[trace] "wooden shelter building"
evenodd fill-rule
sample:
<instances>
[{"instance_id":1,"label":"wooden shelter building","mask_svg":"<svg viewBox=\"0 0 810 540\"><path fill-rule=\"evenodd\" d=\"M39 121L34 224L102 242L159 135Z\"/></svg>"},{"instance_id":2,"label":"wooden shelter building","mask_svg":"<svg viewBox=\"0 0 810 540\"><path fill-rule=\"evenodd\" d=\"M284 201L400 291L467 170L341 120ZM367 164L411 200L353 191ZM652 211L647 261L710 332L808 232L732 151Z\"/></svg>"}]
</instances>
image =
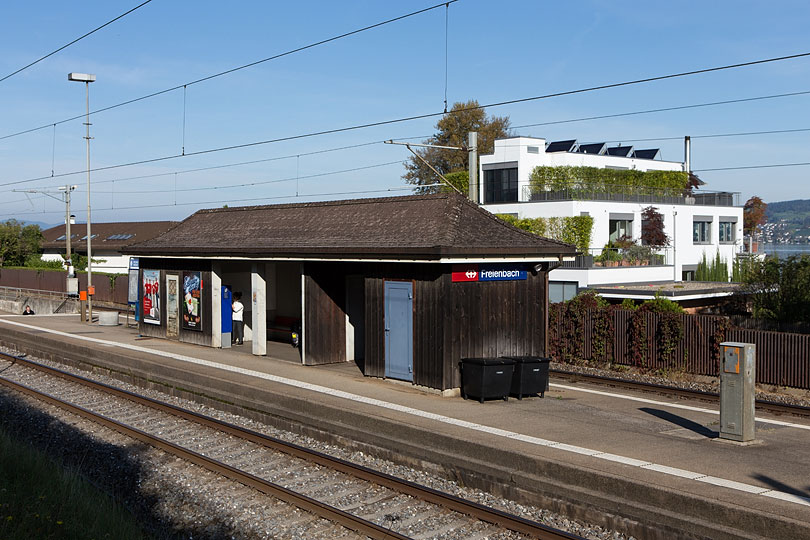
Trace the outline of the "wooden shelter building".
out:
<instances>
[{"instance_id":1,"label":"wooden shelter building","mask_svg":"<svg viewBox=\"0 0 810 540\"><path fill-rule=\"evenodd\" d=\"M223 318L230 316L230 300L223 301L224 286L244 293L246 337L255 355L266 355L267 337L285 326L301 325L301 363L309 365L356 361L365 375L410 381L417 385L443 390L460 387L458 364L461 358L508 355L545 355L547 343L548 270L564 259L573 260L574 246L542 238L511 226L456 193L201 210L157 238L128 247L128 254L139 257L141 307L140 328L141 334L222 348Z\"/></svg>"}]
</instances>

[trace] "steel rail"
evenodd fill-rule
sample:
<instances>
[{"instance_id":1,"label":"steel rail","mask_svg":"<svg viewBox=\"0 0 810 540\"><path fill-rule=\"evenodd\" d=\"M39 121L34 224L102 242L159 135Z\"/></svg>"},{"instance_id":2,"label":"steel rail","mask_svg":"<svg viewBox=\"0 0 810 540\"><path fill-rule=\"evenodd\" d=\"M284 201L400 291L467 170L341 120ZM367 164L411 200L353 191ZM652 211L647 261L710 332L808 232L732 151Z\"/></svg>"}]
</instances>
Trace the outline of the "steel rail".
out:
<instances>
[{"instance_id":1,"label":"steel rail","mask_svg":"<svg viewBox=\"0 0 810 540\"><path fill-rule=\"evenodd\" d=\"M201 467L281 500L317 516L338 524L374 539L383 540L389 539L408 540L410 538L306 496L260 478L198 453L86 409L0 376L1 384L82 417L152 446Z\"/></svg>"},{"instance_id":2,"label":"steel rail","mask_svg":"<svg viewBox=\"0 0 810 540\"><path fill-rule=\"evenodd\" d=\"M651 392L692 399L697 399L714 403L719 403L719 393L697 390L693 390L675 387L662 384L628 380L616 377L578 373L559 369L550 369L550 373L561 378L576 382L590 382L627 389ZM787 414L802 417L810 417L810 407L799 405L785 404L769 400L755 399L755 405L756 409L777 414Z\"/></svg>"},{"instance_id":3,"label":"steel rail","mask_svg":"<svg viewBox=\"0 0 810 540\"><path fill-rule=\"evenodd\" d=\"M316 451L169 404L23 358L0 352L2 357L34 369L75 382L196 423L274 450L380 485L401 493L520 533L527 534L542 540L584 540L583 537L557 529L424 486ZM265 481L221 463L215 462L218 469L214 471L229 477L227 472L232 471L248 476L245 484L255 488L254 483ZM385 532L389 535L381 537L342 523L346 526L375 538L406 538L361 519ZM316 504L318 508L325 505L302 495L294 494ZM188 450L183 450L191 455L214 461ZM287 493L294 493L285 488L271 484ZM338 518L327 517L333 522ZM163 442L173 447L173 443ZM309 511L317 511L306 506ZM108 422L118 423L106 418ZM286 501L299 506L296 502ZM338 512L345 513L337 509L332 509Z\"/></svg>"}]
</instances>

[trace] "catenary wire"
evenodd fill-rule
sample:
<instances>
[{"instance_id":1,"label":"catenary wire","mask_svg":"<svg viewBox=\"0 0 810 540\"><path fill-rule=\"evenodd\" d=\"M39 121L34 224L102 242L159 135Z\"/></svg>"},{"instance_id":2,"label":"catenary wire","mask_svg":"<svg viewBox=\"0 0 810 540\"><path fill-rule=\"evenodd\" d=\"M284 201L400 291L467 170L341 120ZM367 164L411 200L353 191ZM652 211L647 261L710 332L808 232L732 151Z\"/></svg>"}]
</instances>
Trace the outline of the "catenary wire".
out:
<instances>
[{"instance_id":1,"label":"catenary wire","mask_svg":"<svg viewBox=\"0 0 810 540\"><path fill-rule=\"evenodd\" d=\"M540 100L601 90L615 88L713 72L805 57L810 56L810 52L738 63L659 76L639 79L541 95L497 102L459 109L456 113ZM428 113L337 128L313 132L203 150L182 154L175 154L92 169L91 172L152 163L185 157L252 147L269 144L306 138L322 135L326 135L423 119L442 116L443 112ZM50 177L38 177L24 180L0 183L0 187L43 180ZM63 173L54 177L85 173L87 169L69 173Z\"/></svg>"},{"instance_id":2,"label":"catenary wire","mask_svg":"<svg viewBox=\"0 0 810 540\"><path fill-rule=\"evenodd\" d=\"M279 179L267 180L260 180L249 182L219 186L197 187L176 189L158 190L151 189L147 190L127 191L104 191L94 190L93 193L112 194L142 194L203 191L210 190L222 190L289 182L308 179L360 171L405 163L402 159L388 162L339 170L300 176L296 176Z\"/></svg>"},{"instance_id":3,"label":"catenary wire","mask_svg":"<svg viewBox=\"0 0 810 540\"><path fill-rule=\"evenodd\" d=\"M370 25L299 47L268 57L219 72L179 85L125 101L89 112L89 116L145 100L220 77L264 63L287 56L379 27L411 17L436 9L459 0L451 0ZM45 125L2 136L0 136L0 140L14 137L33 132L49 127L54 123L60 124L83 118L88 114L86 113Z\"/></svg>"},{"instance_id":4,"label":"catenary wire","mask_svg":"<svg viewBox=\"0 0 810 540\"><path fill-rule=\"evenodd\" d=\"M153 0L147 0L120 15L112 19L79 37L51 52L5 76L0 78L0 82L2 82L42 61L76 43L111 24L151 2Z\"/></svg>"},{"instance_id":5,"label":"catenary wire","mask_svg":"<svg viewBox=\"0 0 810 540\"><path fill-rule=\"evenodd\" d=\"M195 205L215 204L259 201L292 199L304 197L323 197L356 195L402 191L414 189L414 186L401 186L382 189L319 193L266 197L253 197L240 199L201 201L194 201L179 203L154 204L120 207L97 208L93 211L127 210ZM52 214L57 213L62 214L64 210L48 211L42 211L21 212L17 215L48 214ZM418 186L419 188L444 187L444 183L435 183L434 184L422 185Z\"/></svg>"},{"instance_id":6,"label":"catenary wire","mask_svg":"<svg viewBox=\"0 0 810 540\"><path fill-rule=\"evenodd\" d=\"M320 132L283 138L212 149L187 154L183 153L146 160L137 161L90 169L93 172L163 161L189 156L235 149L283 141L358 129L386 124L390 124L433 116L438 116L445 113L432 113L424 115L404 118ZM677 110L730 104L803 95L810 94L810 90L794 92L712 102L627 112L614 114L571 119L514 126L515 129L538 126L569 123L642 114L647 114ZM57 174L4 183L0 183L0 187L26 183L79 174L85 174L87 170L83 170ZM243 162L234 165L257 163L279 159L285 159L299 155L309 154L294 154L285 157ZM338 149L377 144L377 141L354 146L340 147ZM430 137L426 135L419 137L409 137L409 139L418 139ZM189 171L208 170L209 168L193 169ZM477 108L491 107L495 105L482 105ZM223 165L210 168L227 167L232 165ZM642 141L645 139L633 139L633 141ZM668 139L649 139L651 140L667 140ZM673 137L672 139L679 139L682 137ZM144 178L152 176L147 174ZM328 152L333 150L322 150Z\"/></svg>"},{"instance_id":7,"label":"catenary wire","mask_svg":"<svg viewBox=\"0 0 810 540\"><path fill-rule=\"evenodd\" d=\"M120 181L143 179L219 169L288 159L295 157L306 156L351 149L383 143L384 139L368 142L282 156L183 170L126 177L119 177L109 180L93 181L94 185ZM795 92L722 101L648 110L619 113L594 117L568 119L542 123L514 126L518 128L545 125L570 123L588 120L671 111L692 108L722 105L810 94L810 91ZM725 137L753 135L764 135L797 132L810 131L810 127L794 129L702 135L693 135L693 139L702 138ZM608 141L597 141L606 143L619 142L642 142L676 140L683 140L681 136L635 139L619 139ZM428 139L430 135L407 137L397 137L395 140ZM523 145L504 145L501 147L515 147ZM82 174L86 171L78 171L70 174Z\"/></svg>"},{"instance_id":8,"label":"catenary wire","mask_svg":"<svg viewBox=\"0 0 810 540\"><path fill-rule=\"evenodd\" d=\"M673 111L712 106L747 102L770 99L810 94L810 91L800 91L795 92L753 97L704 103L636 111L586 117L564 120L513 126L514 129L543 126L594 120L614 118L653 113Z\"/></svg>"}]
</instances>

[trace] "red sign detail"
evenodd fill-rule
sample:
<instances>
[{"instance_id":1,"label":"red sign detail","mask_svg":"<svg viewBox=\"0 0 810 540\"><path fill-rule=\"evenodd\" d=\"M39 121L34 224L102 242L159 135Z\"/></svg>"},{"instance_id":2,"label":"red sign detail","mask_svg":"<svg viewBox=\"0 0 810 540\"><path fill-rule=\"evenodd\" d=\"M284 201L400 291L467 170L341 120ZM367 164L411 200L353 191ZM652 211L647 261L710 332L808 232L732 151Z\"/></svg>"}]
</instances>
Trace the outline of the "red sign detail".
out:
<instances>
[{"instance_id":1,"label":"red sign detail","mask_svg":"<svg viewBox=\"0 0 810 540\"><path fill-rule=\"evenodd\" d=\"M452 265L452 282L462 282L479 281L479 268L477 264L469 264L465 265Z\"/></svg>"}]
</instances>

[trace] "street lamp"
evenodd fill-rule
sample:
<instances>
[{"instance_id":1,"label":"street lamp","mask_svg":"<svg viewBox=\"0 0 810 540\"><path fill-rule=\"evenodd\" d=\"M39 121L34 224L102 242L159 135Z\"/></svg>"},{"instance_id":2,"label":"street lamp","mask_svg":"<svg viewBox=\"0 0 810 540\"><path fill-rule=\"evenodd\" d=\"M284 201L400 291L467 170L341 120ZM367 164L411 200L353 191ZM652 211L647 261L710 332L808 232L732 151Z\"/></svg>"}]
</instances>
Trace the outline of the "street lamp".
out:
<instances>
[{"instance_id":1,"label":"street lamp","mask_svg":"<svg viewBox=\"0 0 810 540\"><path fill-rule=\"evenodd\" d=\"M86 137L87 189L87 263L88 278L87 281L88 319L88 323L92 323L92 262L91 239L91 220L90 187L90 137L89 106L89 83L96 81L96 76L92 74L76 73L68 73L68 81L84 82L86 86Z\"/></svg>"}]
</instances>

